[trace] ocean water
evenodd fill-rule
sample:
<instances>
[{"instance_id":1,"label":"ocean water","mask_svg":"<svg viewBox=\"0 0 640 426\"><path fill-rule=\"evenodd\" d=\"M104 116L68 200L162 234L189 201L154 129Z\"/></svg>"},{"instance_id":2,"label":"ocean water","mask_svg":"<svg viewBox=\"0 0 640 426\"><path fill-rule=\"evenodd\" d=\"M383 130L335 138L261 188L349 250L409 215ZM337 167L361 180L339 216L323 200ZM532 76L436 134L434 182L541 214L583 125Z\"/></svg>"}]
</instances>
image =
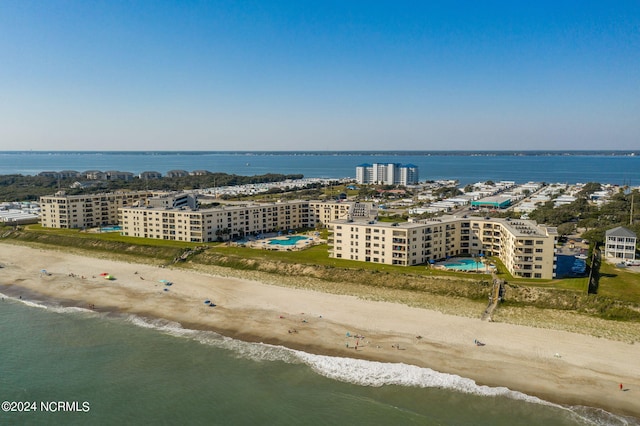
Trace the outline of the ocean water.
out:
<instances>
[{"instance_id":1,"label":"ocean water","mask_svg":"<svg viewBox=\"0 0 640 426\"><path fill-rule=\"evenodd\" d=\"M0 312L0 400L36 404L36 412L0 411L0 424L65 425L117 424L266 425L609 425L640 424L640 419L625 418L587 407L564 407L506 389L478 386L468 379L402 364L390 364L314 355L281 347L233 340L211 332L189 330L167 321L91 311L35 301L20 300L2 295ZM66 403L73 411L56 410L58 402ZM54 409L44 412L41 404Z\"/></svg>"},{"instance_id":2,"label":"ocean water","mask_svg":"<svg viewBox=\"0 0 640 426\"><path fill-rule=\"evenodd\" d=\"M640 152L609 152L601 151L579 152L457 152L435 151L393 152L111 152L42 152L0 151L0 175L14 174L35 175L43 171L85 170L118 170L138 174L144 171L156 171L162 173L176 169L191 171L201 170L251 176L269 173L302 174L306 177L355 178L355 166L364 163L389 163L414 164L419 167L420 180L457 179L463 185L476 182L510 180L520 183L531 181L554 183L600 182L622 185L640 185Z\"/></svg>"}]
</instances>

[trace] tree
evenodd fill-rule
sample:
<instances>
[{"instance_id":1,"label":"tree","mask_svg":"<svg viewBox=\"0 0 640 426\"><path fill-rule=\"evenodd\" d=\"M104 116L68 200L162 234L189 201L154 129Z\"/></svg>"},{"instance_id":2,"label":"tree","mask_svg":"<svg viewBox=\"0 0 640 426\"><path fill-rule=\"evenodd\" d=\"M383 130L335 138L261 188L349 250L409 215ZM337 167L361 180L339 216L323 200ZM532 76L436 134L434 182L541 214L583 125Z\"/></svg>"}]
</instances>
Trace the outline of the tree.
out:
<instances>
[{"instance_id":1,"label":"tree","mask_svg":"<svg viewBox=\"0 0 640 426\"><path fill-rule=\"evenodd\" d=\"M602 187L600 183L594 182L590 182L586 184L585 184L582 189L578 194L580 196L584 198L589 198L589 195L593 194L595 192L602 190Z\"/></svg>"},{"instance_id":2,"label":"tree","mask_svg":"<svg viewBox=\"0 0 640 426\"><path fill-rule=\"evenodd\" d=\"M558 234L564 236L573 234L575 232L576 224L573 222L566 222L559 225L558 224L557 230Z\"/></svg>"}]
</instances>

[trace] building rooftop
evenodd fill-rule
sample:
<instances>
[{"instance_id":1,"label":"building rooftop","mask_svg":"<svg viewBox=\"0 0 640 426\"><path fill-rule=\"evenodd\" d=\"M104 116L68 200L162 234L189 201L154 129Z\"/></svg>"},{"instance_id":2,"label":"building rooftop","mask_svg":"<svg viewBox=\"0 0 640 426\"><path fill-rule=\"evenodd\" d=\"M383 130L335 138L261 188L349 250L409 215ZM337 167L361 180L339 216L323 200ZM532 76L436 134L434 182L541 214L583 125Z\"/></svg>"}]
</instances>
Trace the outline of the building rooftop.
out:
<instances>
[{"instance_id":1,"label":"building rooftop","mask_svg":"<svg viewBox=\"0 0 640 426\"><path fill-rule=\"evenodd\" d=\"M624 227L617 227L606 231L605 234L606 237L612 236L613 237L617 237L636 238L636 234L632 231Z\"/></svg>"}]
</instances>

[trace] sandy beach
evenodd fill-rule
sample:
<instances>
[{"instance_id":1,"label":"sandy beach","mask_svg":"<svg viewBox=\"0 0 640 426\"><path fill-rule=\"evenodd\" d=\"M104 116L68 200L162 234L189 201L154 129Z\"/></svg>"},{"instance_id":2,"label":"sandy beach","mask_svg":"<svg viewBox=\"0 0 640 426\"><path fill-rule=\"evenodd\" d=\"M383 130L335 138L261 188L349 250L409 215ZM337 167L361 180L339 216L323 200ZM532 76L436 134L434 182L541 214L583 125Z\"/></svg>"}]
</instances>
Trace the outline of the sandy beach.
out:
<instances>
[{"instance_id":1,"label":"sandy beach","mask_svg":"<svg viewBox=\"0 0 640 426\"><path fill-rule=\"evenodd\" d=\"M640 343L621 342L574 333L460 317L394 303L365 300L352 296L337 295L273 285L250 280L215 276L191 271L81 256L58 251L0 244L0 291L14 297L54 299L66 304L104 311L122 312L177 321L187 328L207 329L238 339L276 344L313 353L410 364L467 377L487 386L503 386L558 403L599 407L615 413L640 417ZM214 301L215 307L206 306L205 300ZM107 280L102 274L110 274L115 279ZM477 338L484 346L473 344Z\"/></svg>"}]
</instances>

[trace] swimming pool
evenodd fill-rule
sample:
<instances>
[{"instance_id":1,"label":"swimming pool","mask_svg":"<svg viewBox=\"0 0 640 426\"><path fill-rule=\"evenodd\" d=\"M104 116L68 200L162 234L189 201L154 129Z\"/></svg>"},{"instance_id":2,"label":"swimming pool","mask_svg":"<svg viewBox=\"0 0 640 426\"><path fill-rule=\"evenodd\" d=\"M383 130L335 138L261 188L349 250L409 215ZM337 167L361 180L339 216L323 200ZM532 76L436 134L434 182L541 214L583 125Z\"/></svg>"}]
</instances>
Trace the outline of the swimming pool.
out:
<instances>
[{"instance_id":1,"label":"swimming pool","mask_svg":"<svg viewBox=\"0 0 640 426\"><path fill-rule=\"evenodd\" d=\"M481 261L476 261L470 258L463 258L444 262L443 266L448 269L464 271L477 271L484 270L485 264Z\"/></svg>"},{"instance_id":2,"label":"swimming pool","mask_svg":"<svg viewBox=\"0 0 640 426\"><path fill-rule=\"evenodd\" d=\"M109 226L105 227L101 227L100 229L100 232L118 232L122 230L123 229L119 226Z\"/></svg>"},{"instance_id":3,"label":"swimming pool","mask_svg":"<svg viewBox=\"0 0 640 426\"><path fill-rule=\"evenodd\" d=\"M271 245L275 245L290 246L295 245L298 241L305 240L309 240L310 238L303 236L289 236L282 239L278 239L272 240L268 243Z\"/></svg>"}]
</instances>

